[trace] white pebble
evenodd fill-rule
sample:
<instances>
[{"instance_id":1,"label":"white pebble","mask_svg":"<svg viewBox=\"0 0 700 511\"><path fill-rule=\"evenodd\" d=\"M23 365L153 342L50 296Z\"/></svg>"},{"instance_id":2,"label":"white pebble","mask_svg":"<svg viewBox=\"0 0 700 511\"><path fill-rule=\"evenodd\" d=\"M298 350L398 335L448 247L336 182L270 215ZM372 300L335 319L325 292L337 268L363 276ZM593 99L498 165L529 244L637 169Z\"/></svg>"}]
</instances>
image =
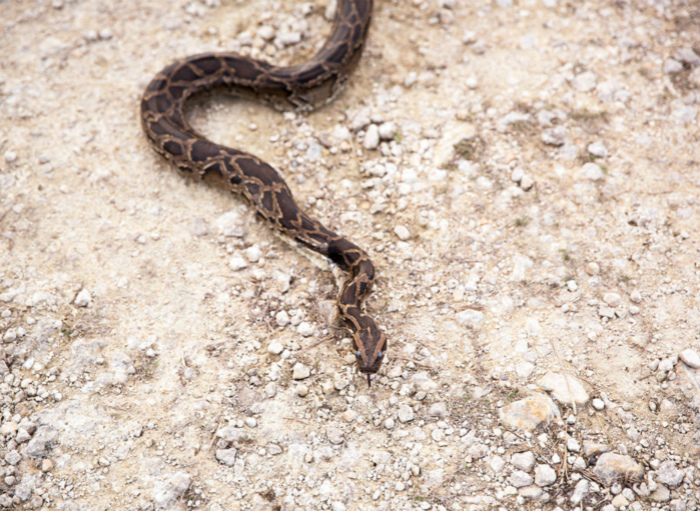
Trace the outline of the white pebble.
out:
<instances>
[{"instance_id":1,"label":"white pebble","mask_svg":"<svg viewBox=\"0 0 700 511\"><path fill-rule=\"evenodd\" d=\"M592 162L590 162L583 165L579 172L582 177L589 180L596 181L601 180L605 178L605 174L600 166Z\"/></svg>"},{"instance_id":2,"label":"white pebble","mask_svg":"<svg viewBox=\"0 0 700 511\"><path fill-rule=\"evenodd\" d=\"M229 266L232 270L237 271L245 268L248 266L248 262L240 255L234 255L229 262Z\"/></svg>"},{"instance_id":3,"label":"white pebble","mask_svg":"<svg viewBox=\"0 0 700 511\"><path fill-rule=\"evenodd\" d=\"M262 251L257 244L246 249L245 253L246 257L249 261L253 263L257 263L261 259L262 255Z\"/></svg>"},{"instance_id":4,"label":"white pebble","mask_svg":"<svg viewBox=\"0 0 700 511\"><path fill-rule=\"evenodd\" d=\"M406 227L402 225L401 225L394 227L394 232L399 239L403 241L407 241L410 237L410 233Z\"/></svg>"},{"instance_id":5,"label":"white pebble","mask_svg":"<svg viewBox=\"0 0 700 511\"><path fill-rule=\"evenodd\" d=\"M278 341L273 341L269 344L268 348L268 352L272 354L277 355L281 354L284 349L284 346Z\"/></svg>"},{"instance_id":6,"label":"white pebble","mask_svg":"<svg viewBox=\"0 0 700 511\"><path fill-rule=\"evenodd\" d=\"M620 295L616 293L606 293L603 298L603 301L607 304L612 307L617 307L620 303Z\"/></svg>"},{"instance_id":7,"label":"white pebble","mask_svg":"<svg viewBox=\"0 0 700 511\"><path fill-rule=\"evenodd\" d=\"M294 380L299 380L307 378L310 376L310 369L303 364L298 362L293 366L293 372L292 376ZM299 389L297 389L297 393L299 393Z\"/></svg>"},{"instance_id":8,"label":"white pebble","mask_svg":"<svg viewBox=\"0 0 700 511\"><path fill-rule=\"evenodd\" d=\"M580 446L579 442L575 439L573 438L569 438L566 443L567 449L568 451L573 452L579 452L580 450Z\"/></svg>"},{"instance_id":9,"label":"white pebble","mask_svg":"<svg viewBox=\"0 0 700 511\"><path fill-rule=\"evenodd\" d=\"M311 336L314 332L314 327L313 325L309 323L304 321L299 324L297 328L297 332L304 337L306 337Z\"/></svg>"},{"instance_id":10,"label":"white pebble","mask_svg":"<svg viewBox=\"0 0 700 511\"><path fill-rule=\"evenodd\" d=\"M370 124L366 131L365 136L363 142L363 146L365 149L372 150L377 148L379 144L380 138L378 127L374 124Z\"/></svg>"},{"instance_id":11,"label":"white pebble","mask_svg":"<svg viewBox=\"0 0 700 511\"><path fill-rule=\"evenodd\" d=\"M608 155L608 151L606 147L600 142L594 142L589 145L587 149L589 153L595 156L602 158L606 158Z\"/></svg>"},{"instance_id":12,"label":"white pebble","mask_svg":"<svg viewBox=\"0 0 700 511\"><path fill-rule=\"evenodd\" d=\"M680 359L687 365L692 368L696 369L700 369L700 357L697 352L691 349L685 349L680 354Z\"/></svg>"},{"instance_id":13,"label":"white pebble","mask_svg":"<svg viewBox=\"0 0 700 511\"><path fill-rule=\"evenodd\" d=\"M378 127L378 131L379 135L382 140L393 140L395 136L397 130L396 125L392 122L388 121L383 123Z\"/></svg>"},{"instance_id":14,"label":"white pebble","mask_svg":"<svg viewBox=\"0 0 700 511\"><path fill-rule=\"evenodd\" d=\"M290 319L288 313L285 311L279 311L275 316L275 320L278 326L283 327L290 323Z\"/></svg>"},{"instance_id":15,"label":"white pebble","mask_svg":"<svg viewBox=\"0 0 700 511\"><path fill-rule=\"evenodd\" d=\"M15 152L11 151L6 151L4 154L4 158L7 163L12 163L17 160L17 155Z\"/></svg>"},{"instance_id":16,"label":"white pebble","mask_svg":"<svg viewBox=\"0 0 700 511\"><path fill-rule=\"evenodd\" d=\"M596 78L594 73L590 72L585 72L576 76L573 81L572 84L575 89L581 92L587 92L595 88L596 84Z\"/></svg>"},{"instance_id":17,"label":"white pebble","mask_svg":"<svg viewBox=\"0 0 700 511\"><path fill-rule=\"evenodd\" d=\"M74 304L79 307L87 307L91 305L91 301L92 299L90 294L87 290L83 289L77 295L74 301Z\"/></svg>"},{"instance_id":18,"label":"white pebble","mask_svg":"<svg viewBox=\"0 0 700 511\"><path fill-rule=\"evenodd\" d=\"M592 400L592 404L593 408L599 411L601 411L605 408L605 404L604 401L598 398L596 398Z\"/></svg>"}]
</instances>

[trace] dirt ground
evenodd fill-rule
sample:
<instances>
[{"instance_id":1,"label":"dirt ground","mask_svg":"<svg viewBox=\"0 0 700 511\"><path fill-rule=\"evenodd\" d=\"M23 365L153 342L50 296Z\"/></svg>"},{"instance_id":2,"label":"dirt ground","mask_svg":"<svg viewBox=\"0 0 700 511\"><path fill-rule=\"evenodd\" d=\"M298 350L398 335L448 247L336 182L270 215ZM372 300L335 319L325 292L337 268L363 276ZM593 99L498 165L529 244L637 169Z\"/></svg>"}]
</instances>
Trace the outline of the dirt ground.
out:
<instances>
[{"instance_id":1,"label":"dirt ground","mask_svg":"<svg viewBox=\"0 0 700 511\"><path fill-rule=\"evenodd\" d=\"M356 371L349 336L333 322L336 279L276 236L240 198L183 177L149 147L139 122L139 97L154 74L176 58L207 51L236 51L278 63L303 62L321 45L330 29L327 1L217 0L198 1L0 0L0 333L4 350L2 426L0 505L11 508L80 510L137 509L277 510L540 509L697 509L698 503L700 376L677 360L681 351L700 352L700 125L700 4L693 0L604 1L524 0L377 0L366 52L343 94L315 113L286 113L220 94L195 99L188 110L192 124L213 141L255 153L281 171L304 209L370 252L379 274L367 308L390 337L386 361L370 388ZM499 409L541 388L542 377L550 372L574 375L605 406L558 404L561 418L533 432L510 431L499 419ZM600 443L639 462L649 474L668 461L687 475L666 494L643 494L630 482L607 484L593 473L594 457L578 453L569 440ZM518 484L518 472L535 473L511 457L524 451L557 473L555 483ZM21 443L22 419L30 420L48 440L32 455Z\"/></svg>"}]
</instances>

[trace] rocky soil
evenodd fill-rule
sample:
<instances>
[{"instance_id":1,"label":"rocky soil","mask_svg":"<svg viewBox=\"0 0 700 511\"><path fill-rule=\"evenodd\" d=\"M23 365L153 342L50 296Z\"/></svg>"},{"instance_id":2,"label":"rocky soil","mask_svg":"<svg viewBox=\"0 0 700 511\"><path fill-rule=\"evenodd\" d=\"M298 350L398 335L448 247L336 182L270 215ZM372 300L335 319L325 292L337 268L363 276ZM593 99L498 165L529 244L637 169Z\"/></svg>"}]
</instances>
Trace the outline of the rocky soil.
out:
<instances>
[{"instance_id":1,"label":"rocky soil","mask_svg":"<svg viewBox=\"0 0 700 511\"><path fill-rule=\"evenodd\" d=\"M284 113L221 94L198 98L190 105L190 121L211 140L251 151L278 167L307 211L367 249L377 267L378 279L367 308L390 337L386 361L370 387L355 369L350 339L333 321L336 279L275 236L239 198L182 177L149 148L138 121L139 97L157 70L179 57L212 50L230 50L284 64L308 59L327 37L334 5L294 0L134 1L0 0L0 413L0 508L77 510L480 510L484 509L687 510L700 508L700 126L700 4L692 0L376 0L372 31L363 59L344 94L314 114Z\"/></svg>"}]
</instances>

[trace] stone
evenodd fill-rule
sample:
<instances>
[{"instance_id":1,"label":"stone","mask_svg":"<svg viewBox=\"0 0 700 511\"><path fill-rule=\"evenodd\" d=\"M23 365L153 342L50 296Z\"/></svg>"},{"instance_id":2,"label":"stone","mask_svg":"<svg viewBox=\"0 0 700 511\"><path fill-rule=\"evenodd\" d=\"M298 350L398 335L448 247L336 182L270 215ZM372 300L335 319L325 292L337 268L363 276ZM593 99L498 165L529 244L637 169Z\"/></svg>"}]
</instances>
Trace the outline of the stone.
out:
<instances>
[{"instance_id":1,"label":"stone","mask_svg":"<svg viewBox=\"0 0 700 511\"><path fill-rule=\"evenodd\" d=\"M92 298L90 294L87 290L83 289L77 295L74 301L74 304L79 307L89 307L92 302Z\"/></svg>"},{"instance_id":2,"label":"stone","mask_svg":"<svg viewBox=\"0 0 700 511\"><path fill-rule=\"evenodd\" d=\"M644 470L642 466L629 456L612 453L604 453L599 458L593 470L593 472L607 484L610 484L619 479L630 480L641 480L644 475Z\"/></svg>"},{"instance_id":3,"label":"stone","mask_svg":"<svg viewBox=\"0 0 700 511\"><path fill-rule=\"evenodd\" d=\"M23 455L33 458L43 458L48 456L48 452L58 436L58 432L49 426L40 426L37 430L32 439L28 442L23 450Z\"/></svg>"},{"instance_id":4,"label":"stone","mask_svg":"<svg viewBox=\"0 0 700 511\"><path fill-rule=\"evenodd\" d=\"M404 404L399 407L398 416L399 422L406 423L414 420L414 413L413 409L409 406Z\"/></svg>"},{"instance_id":5,"label":"stone","mask_svg":"<svg viewBox=\"0 0 700 511\"><path fill-rule=\"evenodd\" d=\"M293 366L293 372L292 376L294 380L301 380L310 377L310 369L302 363L298 362Z\"/></svg>"},{"instance_id":6,"label":"stone","mask_svg":"<svg viewBox=\"0 0 700 511\"><path fill-rule=\"evenodd\" d=\"M554 469L548 465L544 464L539 464L535 469L535 484L542 487L550 485L556 482L557 475Z\"/></svg>"},{"instance_id":7,"label":"stone","mask_svg":"<svg viewBox=\"0 0 700 511\"><path fill-rule=\"evenodd\" d=\"M508 479L508 482L516 488L519 488L532 485L534 480L531 475L523 471L519 470L515 470Z\"/></svg>"},{"instance_id":8,"label":"stone","mask_svg":"<svg viewBox=\"0 0 700 511\"><path fill-rule=\"evenodd\" d=\"M661 463L661 464L656 471L655 480L660 483L673 487L677 486L682 482L685 475L684 471L680 470L673 461L668 460Z\"/></svg>"},{"instance_id":9,"label":"stone","mask_svg":"<svg viewBox=\"0 0 700 511\"><path fill-rule=\"evenodd\" d=\"M379 144L380 138L378 127L374 124L370 124L366 131L365 136L363 142L363 147L366 149L373 150L377 148Z\"/></svg>"},{"instance_id":10,"label":"stone","mask_svg":"<svg viewBox=\"0 0 700 511\"><path fill-rule=\"evenodd\" d=\"M517 469L527 472L531 471L535 463L535 457L533 453L529 451L526 452L516 453L511 456L510 461Z\"/></svg>"},{"instance_id":11,"label":"stone","mask_svg":"<svg viewBox=\"0 0 700 511\"><path fill-rule=\"evenodd\" d=\"M234 467L237 454L237 449L233 448L227 449L220 449L216 450L215 455L216 459L222 464L230 467Z\"/></svg>"},{"instance_id":12,"label":"stone","mask_svg":"<svg viewBox=\"0 0 700 511\"><path fill-rule=\"evenodd\" d=\"M152 496L157 505L165 509L172 508L185 493L189 487L191 482L191 477L187 473L180 471L175 474L165 481L160 481L155 484Z\"/></svg>"},{"instance_id":13,"label":"stone","mask_svg":"<svg viewBox=\"0 0 700 511\"><path fill-rule=\"evenodd\" d=\"M560 411L554 402L546 395L538 393L523 399L514 402L501 408L499 415L500 421L511 427L533 432L541 423L548 424L552 421L561 417Z\"/></svg>"},{"instance_id":14,"label":"stone","mask_svg":"<svg viewBox=\"0 0 700 511\"><path fill-rule=\"evenodd\" d=\"M570 499L572 504L577 505L583 500L590 490L590 484L589 480L585 479L581 479L576 485L573 493Z\"/></svg>"},{"instance_id":15,"label":"stone","mask_svg":"<svg viewBox=\"0 0 700 511\"><path fill-rule=\"evenodd\" d=\"M697 352L691 349L686 349L681 352L679 356L680 358L685 364L694 369L700 369L700 357Z\"/></svg>"},{"instance_id":16,"label":"stone","mask_svg":"<svg viewBox=\"0 0 700 511\"><path fill-rule=\"evenodd\" d=\"M445 402L437 402L430 406L429 412L428 412L431 417L443 418L447 417L449 413Z\"/></svg>"},{"instance_id":17,"label":"stone","mask_svg":"<svg viewBox=\"0 0 700 511\"><path fill-rule=\"evenodd\" d=\"M583 406L589 401L589 396L585 390L581 382L573 376L556 373L547 373L539 382L540 388L550 393L555 400L563 404L568 404L575 403L576 405Z\"/></svg>"}]
</instances>

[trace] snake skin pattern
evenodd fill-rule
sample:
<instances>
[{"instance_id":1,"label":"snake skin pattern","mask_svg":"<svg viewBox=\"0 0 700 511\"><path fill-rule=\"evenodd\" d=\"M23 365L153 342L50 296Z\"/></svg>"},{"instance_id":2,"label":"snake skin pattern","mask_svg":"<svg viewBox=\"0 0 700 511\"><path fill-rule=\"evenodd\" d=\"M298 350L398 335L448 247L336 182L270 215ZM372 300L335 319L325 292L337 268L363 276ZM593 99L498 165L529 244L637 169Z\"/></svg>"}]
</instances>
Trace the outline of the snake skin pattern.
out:
<instances>
[{"instance_id":1,"label":"snake skin pattern","mask_svg":"<svg viewBox=\"0 0 700 511\"><path fill-rule=\"evenodd\" d=\"M273 227L299 244L326 257L346 273L347 277L341 286L337 302L339 316L352 333L358 368L368 376L379 369L387 346L386 337L372 318L363 312L363 301L370 292L375 274L374 265L363 250L347 239L333 232L299 209L288 186L276 170L260 159L243 151L215 144L193 130L185 120L184 104L195 93L221 88L239 96L260 100L279 109L310 109L327 101L337 93L359 61L368 32L372 11L372 0L339 0L331 35L317 55L307 62L292 67L276 67L265 62L231 53L209 53L192 56L172 63L155 76L146 89L141 102L142 127L154 149L181 170L244 197Z\"/></svg>"}]
</instances>

